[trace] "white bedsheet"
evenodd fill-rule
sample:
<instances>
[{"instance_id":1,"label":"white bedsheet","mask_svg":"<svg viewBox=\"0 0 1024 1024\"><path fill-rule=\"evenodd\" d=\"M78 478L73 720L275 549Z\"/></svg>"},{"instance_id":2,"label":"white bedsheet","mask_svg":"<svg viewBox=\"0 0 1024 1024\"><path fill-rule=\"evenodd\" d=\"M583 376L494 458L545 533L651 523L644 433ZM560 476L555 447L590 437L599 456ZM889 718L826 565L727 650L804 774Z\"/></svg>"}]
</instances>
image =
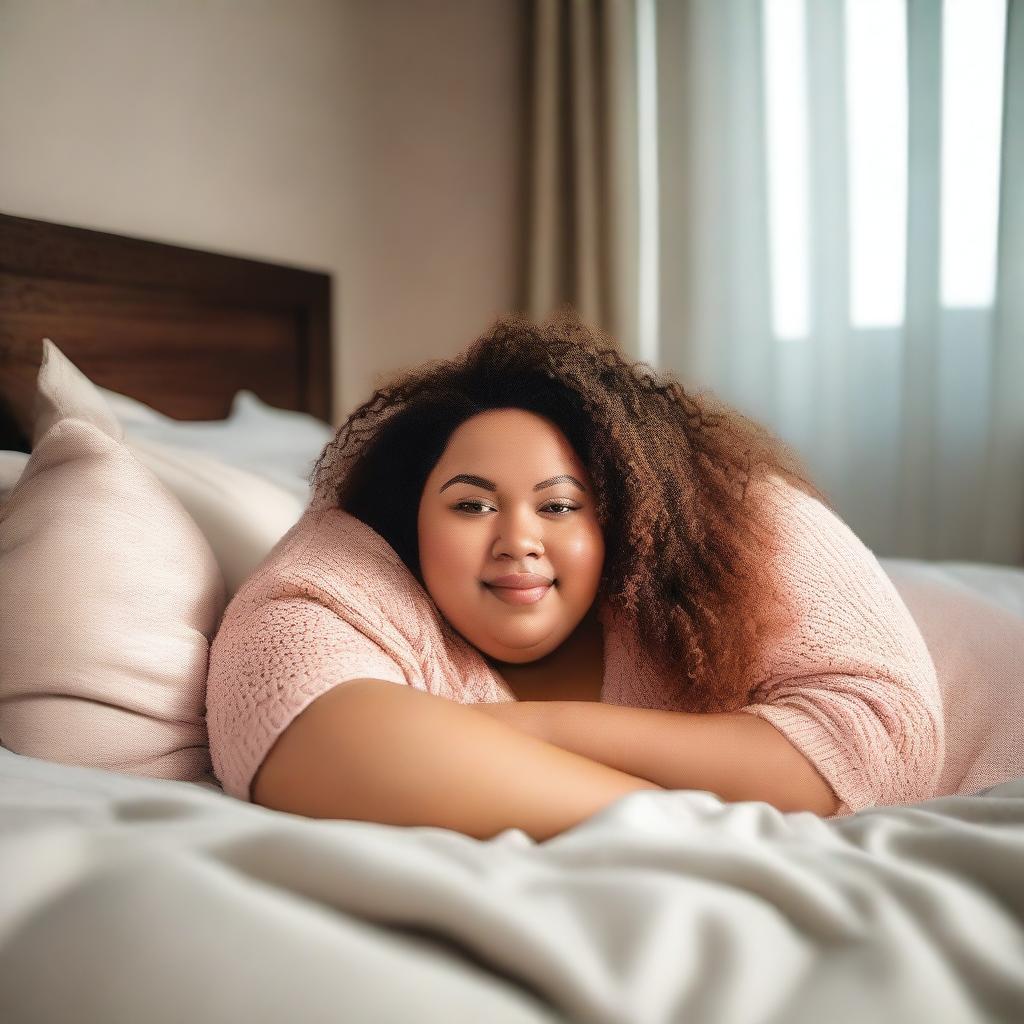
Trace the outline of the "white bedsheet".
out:
<instances>
[{"instance_id":1,"label":"white bedsheet","mask_svg":"<svg viewBox=\"0 0 1024 1024\"><path fill-rule=\"evenodd\" d=\"M809 813L780 814L764 802L725 804L710 793L645 791L629 794L579 826L539 845L518 829L482 842L449 830L308 819L240 802L211 788L62 765L0 751L0 1018L6 1022L264 1022L295 1021L592 1022L931 1022L1024 1020L1024 777L976 795L940 798L909 807L873 808L831 823Z\"/></svg>"}]
</instances>

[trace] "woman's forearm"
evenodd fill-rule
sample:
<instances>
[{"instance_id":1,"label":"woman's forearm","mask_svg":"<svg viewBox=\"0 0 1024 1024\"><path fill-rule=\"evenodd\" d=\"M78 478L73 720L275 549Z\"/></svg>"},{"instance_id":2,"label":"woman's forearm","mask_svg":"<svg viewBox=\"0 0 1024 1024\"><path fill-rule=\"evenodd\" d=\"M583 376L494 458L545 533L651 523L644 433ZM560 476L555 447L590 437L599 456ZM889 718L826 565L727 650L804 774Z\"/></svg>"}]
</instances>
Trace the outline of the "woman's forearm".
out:
<instances>
[{"instance_id":1,"label":"woman's forearm","mask_svg":"<svg viewBox=\"0 0 1024 1024\"><path fill-rule=\"evenodd\" d=\"M693 789L711 791L726 801L763 800L784 811L810 810L821 815L834 814L840 802L829 785L785 736L765 720L749 714L701 714L638 708L587 701L525 701L481 706L493 716L557 746L636 777L647 779L667 789Z\"/></svg>"},{"instance_id":2,"label":"woman's forearm","mask_svg":"<svg viewBox=\"0 0 1024 1024\"><path fill-rule=\"evenodd\" d=\"M476 705L464 705L408 687L374 679L348 680L317 698L278 738L253 781L253 800L265 806L311 817L354 819L390 824L447 827L484 840L508 828L519 828L539 841L559 834L632 791L661 789L657 784L628 775L530 736L477 712Z\"/></svg>"}]
</instances>

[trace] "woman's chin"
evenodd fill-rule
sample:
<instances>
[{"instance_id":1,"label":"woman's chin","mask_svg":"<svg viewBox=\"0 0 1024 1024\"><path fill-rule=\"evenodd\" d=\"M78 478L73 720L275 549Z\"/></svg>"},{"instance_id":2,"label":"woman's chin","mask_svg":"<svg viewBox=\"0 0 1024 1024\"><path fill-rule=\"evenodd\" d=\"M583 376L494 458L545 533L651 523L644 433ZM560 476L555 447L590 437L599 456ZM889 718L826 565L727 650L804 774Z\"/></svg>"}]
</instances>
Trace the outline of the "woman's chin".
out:
<instances>
[{"instance_id":1,"label":"woman's chin","mask_svg":"<svg viewBox=\"0 0 1024 1024\"><path fill-rule=\"evenodd\" d=\"M494 653L492 648L487 651L480 649L486 660L495 665L512 669L519 668L526 668L540 663L550 656L554 649L534 649L530 651L525 651L521 649L507 649L498 653Z\"/></svg>"}]
</instances>

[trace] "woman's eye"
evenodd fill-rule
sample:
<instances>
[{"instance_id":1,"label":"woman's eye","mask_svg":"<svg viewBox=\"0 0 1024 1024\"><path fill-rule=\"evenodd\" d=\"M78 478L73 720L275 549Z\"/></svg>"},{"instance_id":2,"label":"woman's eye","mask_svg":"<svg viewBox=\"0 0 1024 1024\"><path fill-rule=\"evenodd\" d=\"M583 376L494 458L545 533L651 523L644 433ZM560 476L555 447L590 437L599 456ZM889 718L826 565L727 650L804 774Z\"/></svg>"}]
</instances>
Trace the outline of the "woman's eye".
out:
<instances>
[{"instance_id":1,"label":"woman's eye","mask_svg":"<svg viewBox=\"0 0 1024 1024\"><path fill-rule=\"evenodd\" d=\"M565 510L557 513L557 517L563 518L567 517L567 512L575 510L579 507L560 502L552 502L542 507L547 510L560 509ZM463 501L454 506L455 510L460 510L465 507L469 506L475 509L486 509L490 507L480 502L470 501Z\"/></svg>"}]
</instances>

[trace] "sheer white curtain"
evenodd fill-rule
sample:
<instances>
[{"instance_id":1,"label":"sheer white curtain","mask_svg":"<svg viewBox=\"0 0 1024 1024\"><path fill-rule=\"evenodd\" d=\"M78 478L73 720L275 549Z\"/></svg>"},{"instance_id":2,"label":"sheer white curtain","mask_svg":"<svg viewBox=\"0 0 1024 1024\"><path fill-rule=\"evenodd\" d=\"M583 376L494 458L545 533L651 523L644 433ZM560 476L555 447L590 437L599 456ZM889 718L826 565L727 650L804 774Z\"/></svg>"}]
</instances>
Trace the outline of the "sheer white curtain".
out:
<instances>
[{"instance_id":1,"label":"sheer white curtain","mask_svg":"<svg viewBox=\"0 0 1024 1024\"><path fill-rule=\"evenodd\" d=\"M795 448L848 524L877 555L1024 563L1024 0L636 0L639 164L639 328L632 355L673 371L697 390L706 388L773 429Z\"/></svg>"}]
</instances>

